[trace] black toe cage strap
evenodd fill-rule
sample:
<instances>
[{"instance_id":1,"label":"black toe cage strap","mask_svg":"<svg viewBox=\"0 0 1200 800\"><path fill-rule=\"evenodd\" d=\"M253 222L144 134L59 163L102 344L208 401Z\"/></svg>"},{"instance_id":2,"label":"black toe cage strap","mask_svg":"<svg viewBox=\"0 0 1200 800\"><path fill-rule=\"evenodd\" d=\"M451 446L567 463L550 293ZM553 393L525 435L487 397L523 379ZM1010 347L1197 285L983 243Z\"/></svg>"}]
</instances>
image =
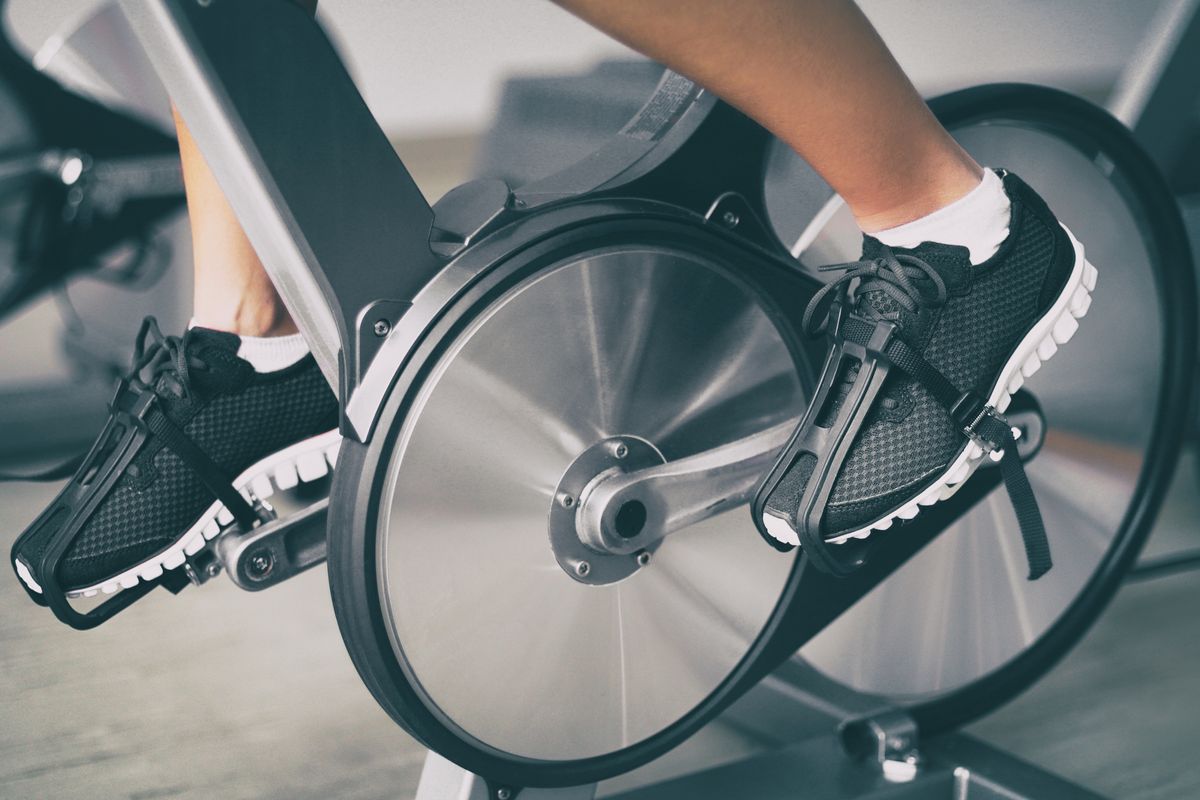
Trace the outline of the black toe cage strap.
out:
<instances>
[{"instance_id":1,"label":"black toe cage strap","mask_svg":"<svg viewBox=\"0 0 1200 800\"><path fill-rule=\"evenodd\" d=\"M143 418L150 432L162 437L163 442L196 474L205 485L230 512L238 523L246 530L253 528L258 520L255 510L233 486L231 481L217 464L157 407L154 403Z\"/></svg>"},{"instance_id":2,"label":"black toe cage strap","mask_svg":"<svg viewBox=\"0 0 1200 800\"><path fill-rule=\"evenodd\" d=\"M1045 574L1052 566L1049 543L1036 499L1023 466L1011 428L1001 417L985 414L974 429L982 440L1000 442L1003 451L1000 461L1001 472L1017 517L1025 548L1029 569L1029 580L1035 580Z\"/></svg>"},{"instance_id":3,"label":"black toe cage strap","mask_svg":"<svg viewBox=\"0 0 1200 800\"><path fill-rule=\"evenodd\" d=\"M1037 502L1022 463L1011 428L1006 419L989 406L983 398L973 392L962 392L938 370L900 338L894 336L885 348L885 356L894 365L926 387L934 397L950 411L951 416L967 436L981 445L987 452L1003 450L999 467L1016 514L1029 565L1029 580L1035 580L1045 574L1052 566L1049 543ZM842 334L849 340L861 338L865 332L848 325Z\"/></svg>"}]
</instances>

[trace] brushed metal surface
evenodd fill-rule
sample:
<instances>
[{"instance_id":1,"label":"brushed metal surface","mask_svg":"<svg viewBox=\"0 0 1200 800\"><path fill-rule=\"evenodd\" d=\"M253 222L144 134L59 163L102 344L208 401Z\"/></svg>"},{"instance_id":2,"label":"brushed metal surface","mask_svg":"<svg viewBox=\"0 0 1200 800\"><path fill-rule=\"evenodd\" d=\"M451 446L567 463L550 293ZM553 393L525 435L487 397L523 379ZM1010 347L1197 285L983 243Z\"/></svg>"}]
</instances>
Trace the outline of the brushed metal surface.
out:
<instances>
[{"instance_id":1,"label":"brushed metal surface","mask_svg":"<svg viewBox=\"0 0 1200 800\"><path fill-rule=\"evenodd\" d=\"M382 582L395 645L432 702L468 734L509 754L548 759L582 758L613 751L657 733L683 716L721 683L750 647L774 608L795 556L782 556L761 542L743 507L711 518L662 544L651 563L621 582L603 586L584 585L564 574L548 544L547 519L561 475L584 449L607 437L632 434L653 443L670 462L735 440L792 417L804 402L788 349L753 295L705 262L658 249L612 251L557 265L508 293L472 324L442 359L413 404L391 464L381 531Z\"/></svg>"}]
</instances>

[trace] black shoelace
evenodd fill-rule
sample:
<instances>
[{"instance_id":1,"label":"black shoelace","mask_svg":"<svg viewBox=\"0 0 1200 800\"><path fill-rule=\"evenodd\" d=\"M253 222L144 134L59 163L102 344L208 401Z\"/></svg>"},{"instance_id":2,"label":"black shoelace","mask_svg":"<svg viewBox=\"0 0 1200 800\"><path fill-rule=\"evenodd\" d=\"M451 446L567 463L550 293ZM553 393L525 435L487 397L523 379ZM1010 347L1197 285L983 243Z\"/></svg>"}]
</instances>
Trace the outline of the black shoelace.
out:
<instances>
[{"instance_id":1,"label":"black shoelace","mask_svg":"<svg viewBox=\"0 0 1200 800\"><path fill-rule=\"evenodd\" d=\"M918 257L906 254L895 254L886 246L881 257L818 267L819 272L845 271L843 275L823 287L815 294L806 308L802 321L802 328L809 335L821 335L828 324L828 312L832 302L842 294L843 290L851 301L880 290L909 312L915 312L921 307L936 307L944 304L948 297L948 289L941 275L930 265ZM858 310L877 320L883 317L872 302L857 302ZM921 278L932 284L933 293L922 287Z\"/></svg>"},{"instance_id":2,"label":"black shoelace","mask_svg":"<svg viewBox=\"0 0 1200 800\"><path fill-rule=\"evenodd\" d=\"M1052 567L1049 545L1039 508L1018 452L1014 434L1007 420L972 390L962 391L898 336L892 336L884 354L889 362L920 383L947 409L966 437L979 444L987 452L1002 451L1000 463L1001 474L1015 511L1027 556L1030 580L1037 579ZM830 309L835 300L845 297L852 303L857 318L844 319L839 334L843 339L867 346L877 323L886 318L869 295L880 291L908 312L943 305L948 299L948 289L940 274L924 260L908 254L896 254L885 246L878 258L821 267L820 272L845 271L843 275L818 291L807 306L802 322L802 329L810 335L820 335L827 329Z\"/></svg>"},{"instance_id":3,"label":"black shoelace","mask_svg":"<svg viewBox=\"0 0 1200 800\"><path fill-rule=\"evenodd\" d=\"M208 370L208 364L186 348L183 337L163 335L155 317L149 315L143 319L135 340L135 347L129 370L122 379L124 383L138 392L160 393L165 388L179 397L189 397L192 392L191 370ZM84 462L87 450L62 462L34 473L12 473L0 472L0 482L44 482L64 479L73 475ZM109 405L110 414L123 413Z\"/></svg>"},{"instance_id":4,"label":"black shoelace","mask_svg":"<svg viewBox=\"0 0 1200 800\"><path fill-rule=\"evenodd\" d=\"M167 336L162 333L155 317L147 316L142 323L135 341L135 350L130 370L125 377L126 382L138 391L161 392L160 387L170 387L179 397L189 397L192 393L191 370L208 371L208 364L185 346L183 337ZM141 377L148 371L147 380Z\"/></svg>"}]
</instances>

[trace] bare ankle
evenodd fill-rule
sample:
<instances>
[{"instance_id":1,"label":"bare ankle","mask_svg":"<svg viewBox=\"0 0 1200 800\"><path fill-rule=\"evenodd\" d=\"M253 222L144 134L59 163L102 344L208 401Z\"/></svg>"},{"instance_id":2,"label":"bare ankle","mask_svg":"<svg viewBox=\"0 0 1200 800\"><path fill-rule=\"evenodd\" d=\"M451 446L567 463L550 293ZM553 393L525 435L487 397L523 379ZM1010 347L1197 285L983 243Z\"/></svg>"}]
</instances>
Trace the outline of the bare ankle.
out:
<instances>
[{"instance_id":1,"label":"bare ankle","mask_svg":"<svg viewBox=\"0 0 1200 800\"><path fill-rule=\"evenodd\" d=\"M933 213L963 197L978 186L983 174L982 168L967 156L965 161L955 160L943 166L919 170L917 176L901 175L889 191L880 191L877 197L849 204L861 231L872 233L903 225Z\"/></svg>"},{"instance_id":2,"label":"bare ankle","mask_svg":"<svg viewBox=\"0 0 1200 800\"><path fill-rule=\"evenodd\" d=\"M271 302L250 302L246 300L231 303L227 300L219 306L203 303L198 298L193 319L197 325L216 330L226 331L242 336L266 337L283 336L297 333L298 329L290 315L278 300Z\"/></svg>"}]
</instances>

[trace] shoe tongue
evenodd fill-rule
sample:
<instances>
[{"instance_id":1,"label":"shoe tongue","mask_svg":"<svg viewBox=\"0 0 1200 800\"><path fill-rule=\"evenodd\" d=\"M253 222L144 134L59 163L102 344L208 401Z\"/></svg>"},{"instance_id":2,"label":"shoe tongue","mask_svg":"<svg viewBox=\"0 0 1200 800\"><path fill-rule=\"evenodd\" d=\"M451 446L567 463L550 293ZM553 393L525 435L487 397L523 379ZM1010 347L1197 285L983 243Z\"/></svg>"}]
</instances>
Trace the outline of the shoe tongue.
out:
<instances>
[{"instance_id":1,"label":"shoe tongue","mask_svg":"<svg viewBox=\"0 0 1200 800\"><path fill-rule=\"evenodd\" d=\"M216 348L236 355L241 343L240 337L230 332L215 330L197 326L192 326L185 332L184 341L188 347L197 348L196 352Z\"/></svg>"},{"instance_id":2,"label":"shoe tongue","mask_svg":"<svg viewBox=\"0 0 1200 800\"><path fill-rule=\"evenodd\" d=\"M241 342L240 337L232 333L195 326L188 329L183 338L184 352L207 365L207 369L189 368L189 378L193 385L204 391L228 391L244 383L254 372L253 366L237 355Z\"/></svg>"},{"instance_id":3,"label":"shoe tongue","mask_svg":"<svg viewBox=\"0 0 1200 800\"><path fill-rule=\"evenodd\" d=\"M970 282L971 266L968 248L956 245L948 245L935 242L924 242L913 248L890 248L894 255L909 255L923 260L937 271L951 291ZM867 305L886 318L896 320L903 326L907 325L915 315L906 309L889 294L880 290L859 293L858 305ZM862 260L872 260L883 256L885 247L877 238L864 234ZM925 276L914 278L914 283L921 289L934 293L933 283Z\"/></svg>"},{"instance_id":4,"label":"shoe tongue","mask_svg":"<svg viewBox=\"0 0 1200 800\"><path fill-rule=\"evenodd\" d=\"M910 255L919 258L936 269L949 286L958 285L970 280L971 265L970 258L970 251L966 246L952 245L926 241L913 248L890 247L893 254ZM882 256L885 245L871 235L864 235L862 260L871 260Z\"/></svg>"}]
</instances>

